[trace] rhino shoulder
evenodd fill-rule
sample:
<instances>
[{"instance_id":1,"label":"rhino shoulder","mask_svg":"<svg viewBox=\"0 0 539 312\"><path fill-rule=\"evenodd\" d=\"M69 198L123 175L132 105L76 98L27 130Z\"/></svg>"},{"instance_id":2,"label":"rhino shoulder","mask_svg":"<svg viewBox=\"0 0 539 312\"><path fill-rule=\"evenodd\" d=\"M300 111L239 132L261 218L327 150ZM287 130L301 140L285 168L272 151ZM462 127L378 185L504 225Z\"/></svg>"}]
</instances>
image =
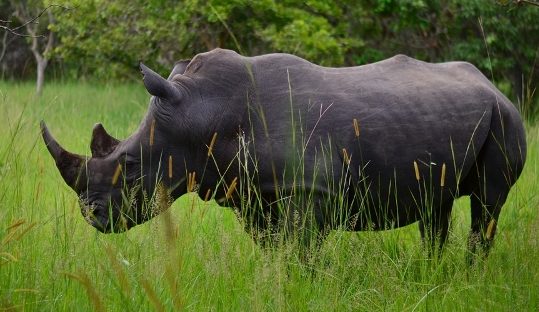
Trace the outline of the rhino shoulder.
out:
<instances>
[{"instance_id":1,"label":"rhino shoulder","mask_svg":"<svg viewBox=\"0 0 539 312\"><path fill-rule=\"evenodd\" d=\"M388 59L394 62L398 62L402 63L407 62L417 62L418 60L408 56L404 54L398 54Z\"/></svg>"},{"instance_id":2,"label":"rhino shoulder","mask_svg":"<svg viewBox=\"0 0 539 312\"><path fill-rule=\"evenodd\" d=\"M376 70L387 71L393 72L408 69L412 69L425 68L429 66L429 63L424 62L408 56L403 54L397 54L395 56L369 64L366 64L355 68L361 68L368 71L371 70Z\"/></svg>"}]
</instances>

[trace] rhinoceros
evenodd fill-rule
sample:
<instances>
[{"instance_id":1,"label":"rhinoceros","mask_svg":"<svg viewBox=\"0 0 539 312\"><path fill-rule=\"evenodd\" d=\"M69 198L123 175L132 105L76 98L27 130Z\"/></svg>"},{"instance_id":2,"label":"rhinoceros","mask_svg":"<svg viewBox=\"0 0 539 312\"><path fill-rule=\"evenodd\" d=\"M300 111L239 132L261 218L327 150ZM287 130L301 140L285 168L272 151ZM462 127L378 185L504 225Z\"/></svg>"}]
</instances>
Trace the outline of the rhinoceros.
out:
<instances>
[{"instance_id":1,"label":"rhinoceros","mask_svg":"<svg viewBox=\"0 0 539 312\"><path fill-rule=\"evenodd\" d=\"M466 62L429 63L400 55L375 63L356 67L332 68L319 66L294 55L279 53L247 57L230 50L215 49L176 64L167 80L141 63L144 85L151 97L148 110L137 131L123 141L109 135L100 123L95 125L90 145L92 157L70 153L60 146L42 121L42 136L64 180L79 195L83 217L100 232L121 232L148 220L162 211L147 201L162 193L168 203L188 192L197 192L203 200L215 199L220 204L235 209L251 234L262 241L266 231L303 229L319 238L332 229L339 228L352 231L393 229L418 222L422 238L441 248L447 239L453 201L460 196L471 197L471 228L468 244L473 252L479 245L487 251L492 242L501 208L524 166L526 154L525 130L517 109L478 69Z\"/></svg>"}]
</instances>

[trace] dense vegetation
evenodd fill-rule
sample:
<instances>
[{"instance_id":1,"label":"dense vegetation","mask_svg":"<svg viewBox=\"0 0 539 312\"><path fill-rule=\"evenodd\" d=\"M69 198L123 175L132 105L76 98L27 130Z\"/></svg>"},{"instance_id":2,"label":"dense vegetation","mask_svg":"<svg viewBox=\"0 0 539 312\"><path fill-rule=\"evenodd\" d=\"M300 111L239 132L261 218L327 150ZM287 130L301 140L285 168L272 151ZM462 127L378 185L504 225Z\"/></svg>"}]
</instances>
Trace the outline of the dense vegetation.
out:
<instances>
[{"instance_id":1,"label":"dense vegetation","mask_svg":"<svg viewBox=\"0 0 539 312\"><path fill-rule=\"evenodd\" d=\"M93 77L124 80L137 77L137 66L140 59L165 74L176 60L189 58L198 53L217 47L230 48L249 55L280 51L297 54L319 64L331 66L351 66L375 61L400 53L406 54L428 61L466 60L477 66L530 115L535 114L539 106L533 98L539 72L539 7L514 5L515 1L469 0L370 0L356 1L348 0L332 1L218 0L145 1L137 0L54 0L28 0L22 1L0 0L0 20L14 19L12 26L18 25L12 14L26 8L27 16L36 15L44 5L57 4L63 6L50 8L55 18L47 19L45 13L39 21L52 30L56 38L55 49L48 54L55 66L52 71L57 76L77 79ZM28 52L26 58L14 58L12 54L25 47L20 42L23 38L16 40L9 34L3 44L13 39L0 68L4 77L17 76L27 68L32 56ZM41 33L47 33L46 27L42 27Z\"/></svg>"}]
</instances>

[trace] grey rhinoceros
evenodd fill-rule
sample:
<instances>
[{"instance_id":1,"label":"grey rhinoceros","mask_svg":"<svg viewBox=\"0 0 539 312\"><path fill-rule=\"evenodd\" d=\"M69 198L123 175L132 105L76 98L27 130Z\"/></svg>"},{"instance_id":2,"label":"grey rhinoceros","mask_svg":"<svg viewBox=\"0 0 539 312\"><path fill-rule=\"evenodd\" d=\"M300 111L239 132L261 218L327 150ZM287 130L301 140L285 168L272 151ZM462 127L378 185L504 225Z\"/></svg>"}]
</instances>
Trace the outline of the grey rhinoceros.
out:
<instances>
[{"instance_id":1,"label":"grey rhinoceros","mask_svg":"<svg viewBox=\"0 0 539 312\"><path fill-rule=\"evenodd\" d=\"M167 80L141 63L144 84L151 97L148 110L137 131L125 140L113 139L99 123L94 127L91 142L91 157L72 154L61 147L42 122L43 138L64 180L80 197L82 212L88 222L102 232L120 232L146 221L161 211L145 201L160 189L171 201L190 191L196 191L204 200L213 199L237 210L251 233L264 233L270 229L306 229L308 233L322 234L337 227L353 230L380 230L400 227L419 221L422 237L442 246L446 239L454 199L461 196L471 196L471 230L469 241L472 252L479 245L488 249L493 238L501 208L524 166L526 153L525 132L517 108L472 64L461 62L431 64L400 55L369 65L344 68L322 67L287 53L246 57L229 50L217 49L196 56L191 60L178 62Z\"/></svg>"}]
</instances>

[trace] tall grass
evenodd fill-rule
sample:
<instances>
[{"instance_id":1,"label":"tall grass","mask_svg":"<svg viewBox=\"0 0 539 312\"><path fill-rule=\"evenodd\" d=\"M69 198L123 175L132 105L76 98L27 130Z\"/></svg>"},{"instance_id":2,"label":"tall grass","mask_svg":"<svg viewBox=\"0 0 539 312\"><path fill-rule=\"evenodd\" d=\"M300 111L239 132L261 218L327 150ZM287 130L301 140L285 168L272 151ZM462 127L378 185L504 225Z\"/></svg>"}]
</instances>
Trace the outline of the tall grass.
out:
<instances>
[{"instance_id":1,"label":"tall grass","mask_svg":"<svg viewBox=\"0 0 539 312\"><path fill-rule=\"evenodd\" d=\"M233 211L219 207L213 202L203 202L191 194L184 195L166 212L147 223L122 234L102 235L87 224L81 215L76 196L63 182L39 135L39 119L45 119L60 142L69 150L88 155L92 125L102 121L114 137L124 138L135 130L146 109L147 97L143 87L134 85L102 86L73 84L49 85L41 99L33 98L33 84L0 83L0 310L53 311L91 310L106 311L175 310L257 311L261 310L372 311L449 311L492 310L537 311L539 307L539 207L538 189L539 127L528 127L528 162L501 213L495 244L488 259L471 268L465 262L466 240L470 225L468 200L460 200L455 204L450 238L443 256L436 264L425 257L416 225L385 232L332 232L319 251L319 256L307 265L298 260L297 251L285 245L263 251L255 244L237 221Z\"/></svg>"}]
</instances>

